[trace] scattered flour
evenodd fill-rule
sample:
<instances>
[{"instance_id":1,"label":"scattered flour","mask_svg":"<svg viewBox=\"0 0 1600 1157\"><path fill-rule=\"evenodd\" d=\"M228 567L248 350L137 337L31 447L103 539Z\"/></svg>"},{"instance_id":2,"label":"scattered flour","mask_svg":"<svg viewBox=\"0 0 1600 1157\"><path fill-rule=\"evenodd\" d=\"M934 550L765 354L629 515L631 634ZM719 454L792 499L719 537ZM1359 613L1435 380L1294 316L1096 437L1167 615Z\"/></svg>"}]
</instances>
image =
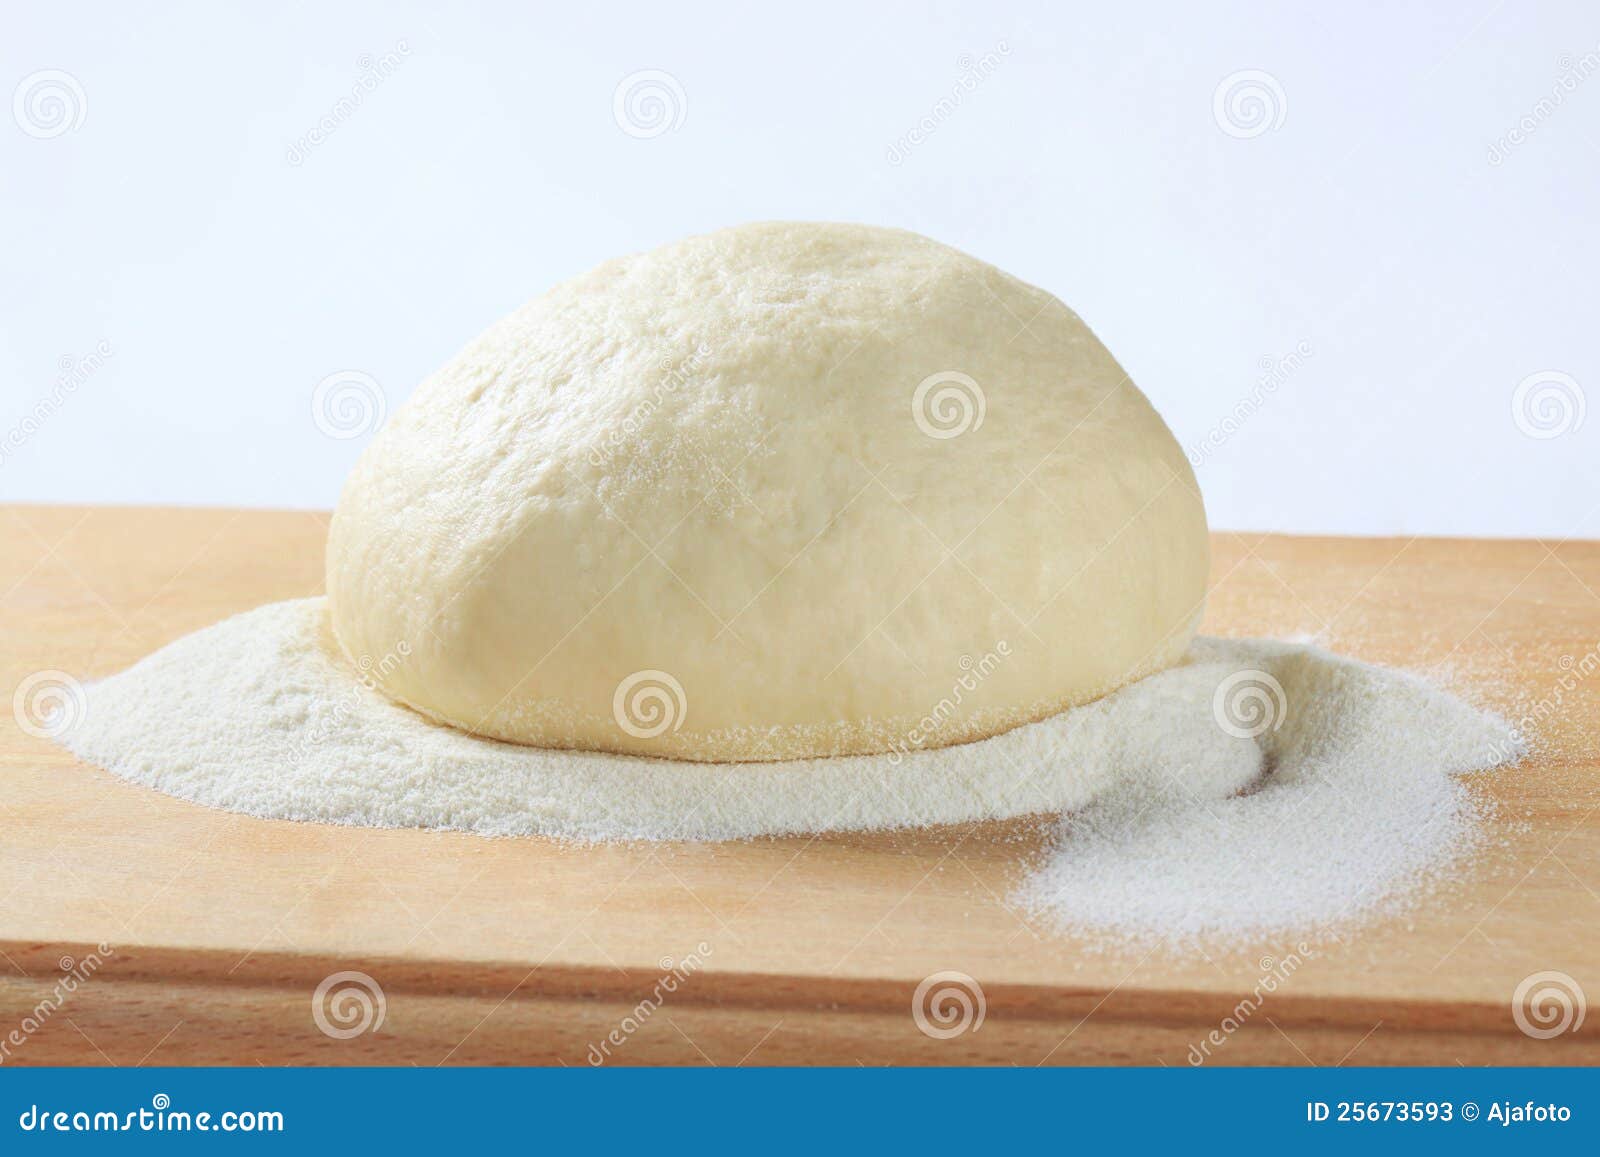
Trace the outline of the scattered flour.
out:
<instances>
[{"instance_id":1,"label":"scattered flour","mask_svg":"<svg viewBox=\"0 0 1600 1157\"><path fill-rule=\"evenodd\" d=\"M1346 660L1304 645L1200 638L1182 664L1094 703L980 742L906 754L739 764L709 764L515 746L475 737L429 721L372 690L339 658L327 632L325 599L308 599L264 606L183 638L88 690L87 709L62 741L85 760L179 798L262 817L384 827L415 827L590 841L625 839L713 840L822 831L893 828L1049 813L1064 815L1052 849L1019 887L1022 902L1069 929L1140 937L1228 936L1324 925L1384 906L1447 863L1474 838L1474 804L1455 774L1515 759L1522 746L1507 724L1409 676Z\"/></svg>"},{"instance_id":2,"label":"scattered flour","mask_svg":"<svg viewBox=\"0 0 1600 1157\"><path fill-rule=\"evenodd\" d=\"M1524 742L1509 724L1411 676L1294 644L1200 639L1190 656L1203 665L1248 663L1277 681L1281 700L1267 693L1238 701L1243 723L1282 722L1260 732L1265 772L1251 789L1220 801L1199 796L1152 798L1130 782L1060 821L1052 854L1022 885L1018 900L1070 929L1161 941L1238 939L1281 931L1325 928L1413 903L1482 837L1479 805L1456 775L1513 761L1526 753ZM1238 683L1239 696L1252 696L1265 680Z\"/></svg>"}]
</instances>

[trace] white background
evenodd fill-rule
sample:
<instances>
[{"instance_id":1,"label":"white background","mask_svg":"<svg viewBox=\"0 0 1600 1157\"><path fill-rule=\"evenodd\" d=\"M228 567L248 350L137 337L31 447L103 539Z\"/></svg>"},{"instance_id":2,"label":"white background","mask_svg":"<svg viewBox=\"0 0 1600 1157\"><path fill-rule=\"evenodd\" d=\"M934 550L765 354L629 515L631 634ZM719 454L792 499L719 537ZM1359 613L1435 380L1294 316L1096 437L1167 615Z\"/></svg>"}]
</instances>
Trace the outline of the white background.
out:
<instances>
[{"instance_id":1,"label":"white background","mask_svg":"<svg viewBox=\"0 0 1600 1157\"><path fill-rule=\"evenodd\" d=\"M334 371L358 369L380 382L389 411L473 334L551 284L607 257L739 221L773 218L847 219L909 227L959 247L1057 293L1097 330L1190 447L1254 389L1261 365L1306 343L1312 352L1198 468L1215 527L1316 532L1600 536L1600 417L1578 409L1600 393L1600 9L1591 3L1296 5L955 4L639 5L624 13L589 4L175 5L52 3L6 4L0 79L14 106L0 122L0 499L329 508L365 438L329 438L312 418L316 384ZM630 136L613 113L618 83L644 69L671 74L676 128ZM14 104L16 87L41 70L66 71L83 96L67 131ZM1265 72L1266 121L1214 107L1219 84L1244 69ZM400 63L316 144L303 140L386 52ZM1519 382L1555 371L1575 383L1520 420L1512 405ZM39 421L60 374L103 343L112 353ZM934 110L985 53L1000 62L948 115ZM921 121L934 127L895 165L888 156Z\"/></svg>"}]
</instances>

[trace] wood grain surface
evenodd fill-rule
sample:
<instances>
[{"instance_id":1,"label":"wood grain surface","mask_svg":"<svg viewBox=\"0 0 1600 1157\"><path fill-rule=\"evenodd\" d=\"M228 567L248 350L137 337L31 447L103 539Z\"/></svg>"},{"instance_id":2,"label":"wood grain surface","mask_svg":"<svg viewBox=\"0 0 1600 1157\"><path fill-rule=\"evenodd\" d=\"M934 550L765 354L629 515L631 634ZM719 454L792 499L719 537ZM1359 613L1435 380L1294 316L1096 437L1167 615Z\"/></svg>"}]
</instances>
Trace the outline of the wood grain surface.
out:
<instances>
[{"instance_id":1,"label":"wood grain surface","mask_svg":"<svg viewBox=\"0 0 1600 1157\"><path fill-rule=\"evenodd\" d=\"M1600 543L1321 539L1219 533L1206 632L1227 635L1309 636L1360 658L1431 672L1511 716L1538 715L1539 755L1473 784L1495 807L1489 848L1407 916L1302 941L1261 942L1246 949L1147 952L1060 936L1007 903L1029 856L1044 847L1043 821L1028 820L886 834L577 849L543 841L262 821L183 803L85 766L4 714L0 727L0 1062L9 1064L558 1063L810 1064L1183 1064L1231 1017L1243 1023L1209 1048L1208 1064L1597 1063L1600 1018L1545 1040L1525 1035L1513 1018L1513 992L1533 973L1559 971L1600 998L1600 675L1585 677L1600 641ZM321 591L325 513L0 506L0 675L6 695L39 670L101 678L180 636L244 608ZM918 982L943 969L963 972L982 986L982 1026L942 1040L921 1032L911 1011ZM383 1020L346 1040L324 1033L312 1014L317 985L339 971L364 972L382 990ZM1293 957L1298 970L1255 1008L1239 1008L1268 968ZM658 1006L652 999L665 964L702 961ZM56 999L64 968L94 974Z\"/></svg>"}]
</instances>

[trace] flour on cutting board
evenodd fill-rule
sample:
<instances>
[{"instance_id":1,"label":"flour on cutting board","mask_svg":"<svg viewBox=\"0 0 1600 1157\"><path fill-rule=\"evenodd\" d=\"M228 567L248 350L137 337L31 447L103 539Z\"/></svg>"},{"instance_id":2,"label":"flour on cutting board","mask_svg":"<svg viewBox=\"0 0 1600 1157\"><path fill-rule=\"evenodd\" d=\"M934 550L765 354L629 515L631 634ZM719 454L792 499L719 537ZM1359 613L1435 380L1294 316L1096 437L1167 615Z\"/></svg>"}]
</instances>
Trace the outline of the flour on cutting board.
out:
<instances>
[{"instance_id":1,"label":"flour on cutting board","mask_svg":"<svg viewBox=\"0 0 1600 1157\"><path fill-rule=\"evenodd\" d=\"M61 741L87 761L181 799L267 818L577 839L705 840L918 826L1047 813L1062 815L1051 849L1020 883L1017 900L1047 919L1079 932L1165 939L1228 937L1325 926L1393 906L1469 847L1477 830L1474 800L1457 775L1518 758L1523 744L1511 726L1411 676L1341 658L1303 644L1198 638L1182 663L1086 706L978 742L927 751L762 763L712 764L514 746L437 725L387 699L338 658L327 632L325 599L308 599L264 606L183 638L88 690L87 710Z\"/></svg>"}]
</instances>

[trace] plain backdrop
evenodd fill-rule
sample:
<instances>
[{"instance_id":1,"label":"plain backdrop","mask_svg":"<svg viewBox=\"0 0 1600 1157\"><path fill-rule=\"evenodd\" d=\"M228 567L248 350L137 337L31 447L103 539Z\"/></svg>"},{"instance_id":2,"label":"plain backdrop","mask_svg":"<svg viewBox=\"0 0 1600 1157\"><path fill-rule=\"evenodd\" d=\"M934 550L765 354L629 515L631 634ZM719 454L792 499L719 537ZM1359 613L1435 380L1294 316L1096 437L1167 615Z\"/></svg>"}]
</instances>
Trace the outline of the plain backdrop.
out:
<instances>
[{"instance_id":1,"label":"plain backdrop","mask_svg":"<svg viewBox=\"0 0 1600 1157\"><path fill-rule=\"evenodd\" d=\"M1600 414L1587 415L1585 394L1600 395L1600 9L1591 3L1277 4L508 4L84 4L6 3L0 70L11 113L0 120L0 500L329 507L371 430L333 437L316 413L318 383L347 370L375 383L388 413L475 333L550 285L605 258L735 222L769 218L842 219L905 226L969 251L1061 296L1093 326L1195 454L1213 526L1308 532L1600 536Z\"/></svg>"}]
</instances>

